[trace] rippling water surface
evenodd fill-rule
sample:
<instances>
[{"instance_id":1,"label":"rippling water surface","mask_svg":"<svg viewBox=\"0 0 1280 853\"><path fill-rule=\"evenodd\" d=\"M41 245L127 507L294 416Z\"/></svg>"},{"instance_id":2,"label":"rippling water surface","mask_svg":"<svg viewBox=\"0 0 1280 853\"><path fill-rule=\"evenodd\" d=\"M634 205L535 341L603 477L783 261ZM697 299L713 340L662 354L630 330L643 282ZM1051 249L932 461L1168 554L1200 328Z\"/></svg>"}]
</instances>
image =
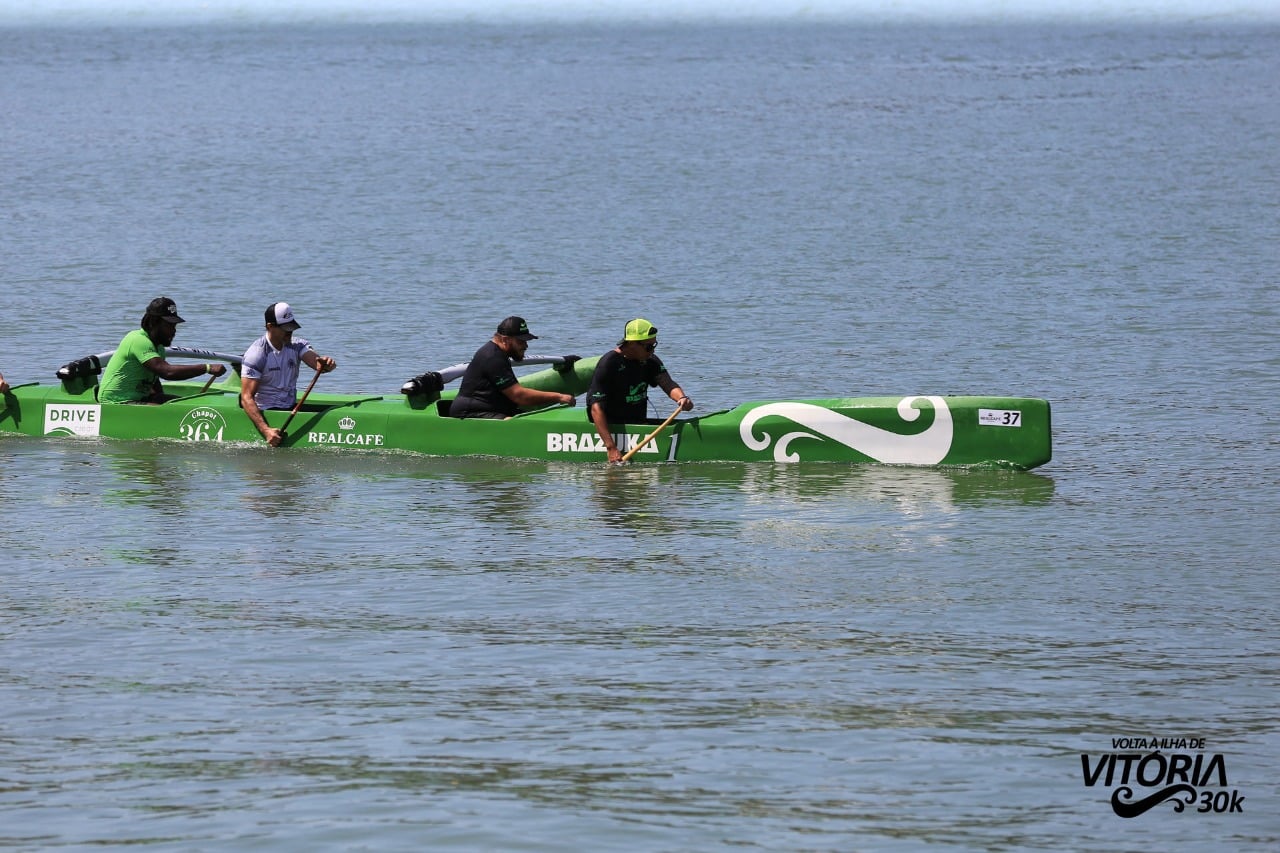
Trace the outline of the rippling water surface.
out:
<instances>
[{"instance_id":1,"label":"rippling water surface","mask_svg":"<svg viewBox=\"0 0 1280 853\"><path fill-rule=\"evenodd\" d=\"M1280 842L1277 603L1277 253L1278 31L1198 27L247 27L0 30L0 295L0 368L10 382L49 381L59 363L113 346L157 293L174 296L186 318L177 342L238 353L254 338L266 303L291 300L309 338L340 361L329 390L389 392L411 374L464 360L506 313L526 315L544 353L604 351L634 314L662 328L662 354L704 411L752 399L922 393L998 393L1047 397L1054 404L1055 461L1030 473L803 465L581 465L0 437L0 846L27 850L126 845L163 849L823 849L1272 849ZM1166 802L1131 820L1112 811L1113 784L1085 785L1080 757L1113 754L1115 737L1203 738L1228 778L1199 792L1243 794L1243 812L1207 815Z\"/></svg>"}]
</instances>

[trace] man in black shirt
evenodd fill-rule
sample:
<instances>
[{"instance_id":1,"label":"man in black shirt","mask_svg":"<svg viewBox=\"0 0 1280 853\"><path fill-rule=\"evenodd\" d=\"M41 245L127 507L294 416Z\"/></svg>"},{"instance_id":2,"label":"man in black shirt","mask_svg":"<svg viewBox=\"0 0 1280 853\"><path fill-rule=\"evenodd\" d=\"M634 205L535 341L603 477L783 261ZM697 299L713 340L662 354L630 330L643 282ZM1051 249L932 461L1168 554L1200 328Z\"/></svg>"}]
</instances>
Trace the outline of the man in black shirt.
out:
<instances>
[{"instance_id":1,"label":"man in black shirt","mask_svg":"<svg viewBox=\"0 0 1280 853\"><path fill-rule=\"evenodd\" d=\"M494 336L477 350L464 373L458 393L450 408L449 416L461 418L487 418L504 419L514 416L520 409L559 404L574 405L575 398L569 394L526 388L516 378L511 362L523 360L529 341L538 338L530 332L525 320L517 316L510 316L500 323Z\"/></svg>"},{"instance_id":2,"label":"man in black shirt","mask_svg":"<svg viewBox=\"0 0 1280 853\"><path fill-rule=\"evenodd\" d=\"M648 387L659 387L685 411L693 409L693 402L670 376L661 359L654 354L657 343L657 329L647 320L639 318L626 323L623 341L599 359L586 397L588 414L605 446L609 462L618 462L623 457L608 426L612 425L647 423Z\"/></svg>"}]
</instances>

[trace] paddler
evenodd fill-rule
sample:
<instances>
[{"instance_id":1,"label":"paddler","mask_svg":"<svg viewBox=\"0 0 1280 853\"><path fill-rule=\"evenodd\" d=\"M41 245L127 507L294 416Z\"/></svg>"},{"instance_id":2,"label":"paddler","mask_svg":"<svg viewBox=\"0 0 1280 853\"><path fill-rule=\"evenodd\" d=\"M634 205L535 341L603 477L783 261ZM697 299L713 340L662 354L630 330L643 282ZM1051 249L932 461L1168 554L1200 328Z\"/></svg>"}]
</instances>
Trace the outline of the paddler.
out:
<instances>
[{"instance_id":1,"label":"paddler","mask_svg":"<svg viewBox=\"0 0 1280 853\"><path fill-rule=\"evenodd\" d=\"M587 412L606 448L609 462L620 462L623 456L614 439L609 425L648 424L648 387L660 387L684 412L693 409L693 401L672 378L661 360L655 353L658 330L648 319L636 318L626 324L623 337L616 347L603 355L598 361L586 397Z\"/></svg>"},{"instance_id":2,"label":"paddler","mask_svg":"<svg viewBox=\"0 0 1280 853\"><path fill-rule=\"evenodd\" d=\"M288 302L274 302L264 311L265 333L250 345L243 355L240 398L243 410L269 445L276 447L282 443L283 433L267 424L261 410L290 410L296 405L297 383L301 363L323 373L335 370L336 362L333 358L319 355L305 338L294 338L294 332L300 327Z\"/></svg>"},{"instance_id":3,"label":"paddler","mask_svg":"<svg viewBox=\"0 0 1280 853\"><path fill-rule=\"evenodd\" d=\"M575 403L574 395L525 387L518 382L511 363L523 361L530 341L539 337L532 334L524 318L512 315L506 318L499 324L493 337L478 349L466 368L456 397L452 402L449 413L450 417L502 419L513 417L522 408L534 408L560 404L572 407Z\"/></svg>"},{"instance_id":4,"label":"paddler","mask_svg":"<svg viewBox=\"0 0 1280 853\"><path fill-rule=\"evenodd\" d=\"M98 402L103 403L162 403L174 396L163 393L161 379L171 381L191 379L206 374L221 376L227 371L224 364L171 364L165 360L165 347L171 344L176 334L176 325L185 321L178 315L175 302L168 297L157 297L150 302L140 322L141 328L130 332L120 342L103 372L98 391Z\"/></svg>"}]
</instances>

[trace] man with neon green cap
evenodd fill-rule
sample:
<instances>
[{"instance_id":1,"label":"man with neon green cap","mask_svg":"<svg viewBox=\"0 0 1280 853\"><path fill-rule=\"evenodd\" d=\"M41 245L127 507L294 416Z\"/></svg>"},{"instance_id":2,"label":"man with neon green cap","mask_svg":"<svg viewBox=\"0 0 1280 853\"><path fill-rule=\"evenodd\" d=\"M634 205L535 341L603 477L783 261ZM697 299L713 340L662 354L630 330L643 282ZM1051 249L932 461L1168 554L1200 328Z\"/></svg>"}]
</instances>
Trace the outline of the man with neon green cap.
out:
<instances>
[{"instance_id":1,"label":"man with neon green cap","mask_svg":"<svg viewBox=\"0 0 1280 853\"><path fill-rule=\"evenodd\" d=\"M657 328L646 319L638 318L626 323L623 338L615 348L606 353L599 359L586 397L588 414L603 442L610 462L618 462L623 458L610 430L610 425L649 423L647 388L659 387L686 412L693 408L693 402L671 377L663 363L654 353L657 343Z\"/></svg>"}]
</instances>

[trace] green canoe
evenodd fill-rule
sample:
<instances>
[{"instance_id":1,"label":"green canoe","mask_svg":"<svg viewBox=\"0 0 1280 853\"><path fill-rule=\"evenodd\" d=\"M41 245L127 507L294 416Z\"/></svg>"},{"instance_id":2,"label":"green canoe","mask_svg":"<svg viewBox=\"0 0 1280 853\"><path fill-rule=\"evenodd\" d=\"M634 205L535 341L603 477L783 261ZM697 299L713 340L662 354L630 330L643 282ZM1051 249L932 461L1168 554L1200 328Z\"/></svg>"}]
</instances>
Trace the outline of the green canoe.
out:
<instances>
[{"instance_id":1,"label":"green canoe","mask_svg":"<svg viewBox=\"0 0 1280 853\"><path fill-rule=\"evenodd\" d=\"M909 396L752 402L730 409L677 419L632 457L632 461L741 461L874 463L925 466L995 466L1029 470L1051 459L1050 405L1045 399L968 396ZM284 446L370 452L401 451L443 456L495 456L527 459L599 462L606 458L604 447L582 407L558 407L523 413L509 420L455 419L444 414L456 392L443 386L462 375L463 364L407 381L399 394L369 395L312 393L290 423ZM236 368L207 390L201 382L165 383L166 392L178 397L161 405L101 404L96 401L97 375L110 354L91 356L60 368L58 383L18 385L2 397L0 432L91 438L260 443L262 439L239 406L239 357L201 349L170 347L168 356L226 361ZM526 363L552 365L520 377L525 386L580 395L586 392L597 358L527 358ZM656 430L656 424L617 426L615 443L625 452ZM270 425L283 426L290 412L265 412Z\"/></svg>"}]
</instances>

